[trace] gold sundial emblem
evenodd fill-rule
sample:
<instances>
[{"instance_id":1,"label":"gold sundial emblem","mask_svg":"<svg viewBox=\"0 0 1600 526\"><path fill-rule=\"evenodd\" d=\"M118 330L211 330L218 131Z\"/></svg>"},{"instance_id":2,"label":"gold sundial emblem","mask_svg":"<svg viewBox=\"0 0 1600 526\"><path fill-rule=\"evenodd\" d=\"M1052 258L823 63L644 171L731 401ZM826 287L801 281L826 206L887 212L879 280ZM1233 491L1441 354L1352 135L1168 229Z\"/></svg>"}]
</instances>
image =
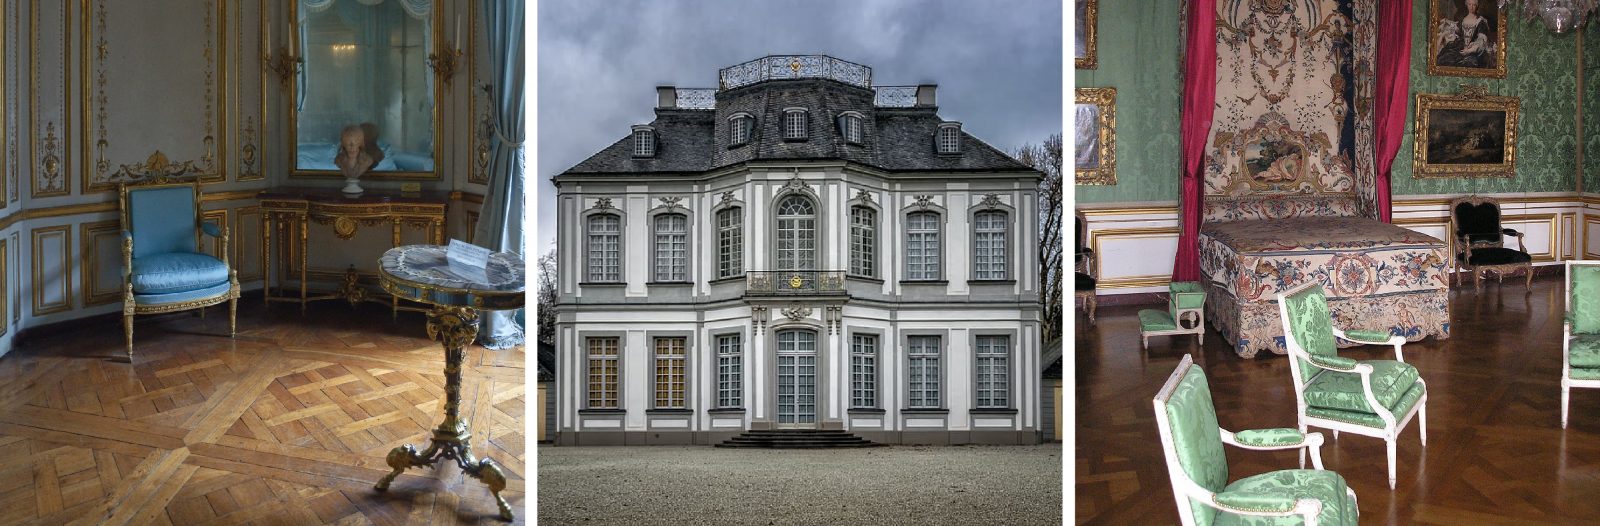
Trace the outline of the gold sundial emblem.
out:
<instances>
[{"instance_id":1,"label":"gold sundial emblem","mask_svg":"<svg viewBox=\"0 0 1600 526\"><path fill-rule=\"evenodd\" d=\"M797 74L802 67L800 61L797 59L793 59L789 65L790 69Z\"/></svg>"},{"instance_id":2,"label":"gold sundial emblem","mask_svg":"<svg viewBox=\"0 0 1600 526\"><path fill-rule=\"evenodd\" d=\"M796 274L791 276L789 280L789 284L792 289L800 289L803 284L803 279L800 275Z\"/></svg>"}]
</instances>

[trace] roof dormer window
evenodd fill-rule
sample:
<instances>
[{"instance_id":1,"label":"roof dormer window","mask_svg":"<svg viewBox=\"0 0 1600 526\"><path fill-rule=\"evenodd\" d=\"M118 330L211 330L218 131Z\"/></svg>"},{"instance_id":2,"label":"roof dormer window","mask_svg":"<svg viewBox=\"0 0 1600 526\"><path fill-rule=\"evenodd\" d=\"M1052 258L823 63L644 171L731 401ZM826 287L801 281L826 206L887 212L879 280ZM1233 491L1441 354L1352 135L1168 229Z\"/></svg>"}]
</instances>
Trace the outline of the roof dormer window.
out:
<instances>
[{"instance_id":1,"label":"roof dormer window","mask_svg":"<svg viewBox=\"0 0 1600 526\"><path fill-rule=\"evenodd\" d=\"M754 117L747 113L738 113L729 118L729 126L730 136L729 147L734 147L741 146L749 142L753 133Z\"/></svg>"},{"instance_id":2,"label":"roof dormer window","mask_svg":"<svg viewBox=\"0 0 1600 526\"><path fill-rule=\"evenodd\" d=\"M656 138L652 127L640 125L632 127L633 149L633 157L640 158L647 158L654 157L656 148Z\"/></svg>"},{"instance_id":3,"label":"roof dormer window","mask_svg":"<svg viewBox=\"0 0 1600 526\"><path fill-rule=\"evenodd\" d=\"M850 111L840 115L839 120L839 124L840 132L846 142L853 144L863 144L863 117L861 113Z\"/></svg>"},{"instance_id":4,"label":"roof dormer window","mask_svg":"<svg viewBox=\"0 0 1600 526\"><path fill-rule=\"evenodd\" d=\"M789 141L804 140L808 139L808 111L804 108L786 108L784 111L784 139Z\"/></svg>"},{"instance_id":5,"label":"roof dormer window","mask_svg":"<svg viewBox=\"0 0 1600 526\"><path fill-rule=\"evenodd\" d=\"M961 124L957 122L946 122L940 124L936 136L937 153L942 154L961 154Z\"/></svg>"}]
</instances>

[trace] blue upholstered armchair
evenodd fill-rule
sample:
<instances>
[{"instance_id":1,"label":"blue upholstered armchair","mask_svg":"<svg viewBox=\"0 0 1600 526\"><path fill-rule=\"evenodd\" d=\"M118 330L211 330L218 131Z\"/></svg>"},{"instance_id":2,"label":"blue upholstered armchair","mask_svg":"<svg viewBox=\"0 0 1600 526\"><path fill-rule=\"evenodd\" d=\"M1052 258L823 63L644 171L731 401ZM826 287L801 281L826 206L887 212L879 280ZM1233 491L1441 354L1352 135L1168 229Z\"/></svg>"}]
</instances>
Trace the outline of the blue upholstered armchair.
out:
<instances>
[{"instance_id":1,"label":"blue upholstered armchair","mask_svg":"<svg viewBox=\"0 0 1600 526\"><path fill-rule=\"evenodd\" d=\"M230 267L227 259L229 251L228 234L216 224L200 221L197 183L169 183L157 180L154 184L122 185L119 192L122 231L124 291L123 313L128 357L132 362L133 340L133 319L135 315L181 311L230 302L230 337L236 333L236 317L239 288L236 271ZM201 233L221 240L221 259L201 252L199 247Z\"/></svg>"}]
</instances>

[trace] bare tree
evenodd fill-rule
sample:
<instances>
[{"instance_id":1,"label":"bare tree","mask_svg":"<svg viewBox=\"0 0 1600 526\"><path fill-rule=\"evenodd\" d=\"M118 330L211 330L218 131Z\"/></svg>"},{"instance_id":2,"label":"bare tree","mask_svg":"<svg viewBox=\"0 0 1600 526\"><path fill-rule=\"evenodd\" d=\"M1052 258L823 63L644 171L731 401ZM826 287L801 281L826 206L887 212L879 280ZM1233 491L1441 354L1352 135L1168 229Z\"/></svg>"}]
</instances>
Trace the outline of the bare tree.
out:
<instances>
[{"instance_id":1,"label":"bare tree","mask_svg":"<svg viewBox=\"0 0 1600 526\"><path fill-rule=\"evenodd\" d=\"M537 325L537 338L539 342L554 345L557 295L556 280L556 257L557 251L553 246L549 251L539 257L537 261L536 321Z\"/></svg>"},{"instance_id":2,"label":"bare tree","mask_svg":"<svg viewBox=\"0 0 1600 526\"><path fill-rule=\"evenodd\" d=\"M1015 157L1022 162L1042 172L1043 176L1039 183L1039 243L1041 323L1041 340L1048 342L1060 336L1063 328L1062 308L1064 275L1062 237L1064 199L1062 173L1063 165L1061 133L1049 137L1041 144L1025 144L1015 152Z\"/></svg>"}]
</instances>

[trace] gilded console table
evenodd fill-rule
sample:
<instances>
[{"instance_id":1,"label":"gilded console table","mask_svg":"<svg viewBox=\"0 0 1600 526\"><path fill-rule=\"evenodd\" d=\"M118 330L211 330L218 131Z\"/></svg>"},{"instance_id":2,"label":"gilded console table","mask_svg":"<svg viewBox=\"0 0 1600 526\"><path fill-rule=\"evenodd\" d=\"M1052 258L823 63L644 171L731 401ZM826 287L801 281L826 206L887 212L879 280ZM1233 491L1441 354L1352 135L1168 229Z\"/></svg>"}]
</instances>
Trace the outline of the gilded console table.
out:
<instances>
[{"instance_id":1,"label":"gilded console table","mask_svg":"<svg viewBox=\"0 0 1600 526\"><path fill-rule=\"evenodd\" d=\"M445 247L430 245L409 245L388 250L379 261L381 286L393 296L432 305L427 317L427 332L430 338L441 342L445 351L445 419L433 432L430 445L420 453L411 445L398 446L387 455L386 462L394 470L375 484L375 489L385 492L396 477L410 467L430 466L443 459L451 459L468 475L485 483L494 495L502 519L509 521L514 519L511 509L499 493L507 486L504 472L491 458L475 459L471 451L469 425L460 416L461 388L461 368L465 360L465 348L475 340L479 329L478 310L509 310L523 308L526 283L524 262L513 253L494 253L490 255L483 283L450 272Z\"/></svg>"},{"instance_id":2,"label":"gilded console table","mask_svg":"<svg viewBox=\"0 0 1600 526\"><path fill-rule=\"evenodd\" d=\"M441 192L402 193L369 190L359 197L349 197L332 188L274 188L260 193L263 228L262 265L264 275L264 300L269 306L273 301L299 303L303 314L308 302L332 299L344 299L353 305L368 300L367 291L359 285L359 276L353 267L346 271L339 289L333 293L311 296L308 291L308 227L311 222L332 226L337 239L350 240L361 226L378 226L388 223L392 228L392 247L400 247L402 227L406 225L427 230L429 239L438 244L444 243L448 194ZM277 295L273 293L272 241L275 231L280 235L280 249L291 246L295 250L283 259L299 256L299 295ZM400 310L397 299L391 298L389 303L394 311Z\"/></svg>"}]
</instances>

